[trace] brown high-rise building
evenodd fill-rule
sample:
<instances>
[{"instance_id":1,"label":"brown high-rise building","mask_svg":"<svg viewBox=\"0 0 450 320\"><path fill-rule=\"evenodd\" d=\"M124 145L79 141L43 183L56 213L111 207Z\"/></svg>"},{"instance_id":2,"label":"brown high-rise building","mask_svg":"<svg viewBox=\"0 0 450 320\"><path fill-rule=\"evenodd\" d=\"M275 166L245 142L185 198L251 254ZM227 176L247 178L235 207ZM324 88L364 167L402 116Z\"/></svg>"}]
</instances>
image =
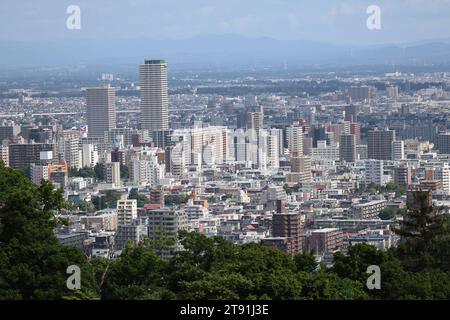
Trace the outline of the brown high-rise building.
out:
<instances>
[{"instance_id":1,"label":"brown high-rise building","mask_svg":"<svg viewBox=\"0 0 450 320\"><path fill-rule=\"evenodd\" d=\"M411 184L412 182L412 172L411 167L405 166L394 167L394 183L400 186L407 186Z\"/></svg>"},{"instance_id":2,"label":"brown high-rise building","mask_svg":"<svg viewBox=\"0 0 450 320\"><path fill-rule=\"evenodd\" d=\"M275 237L289 238L290 243L291 243L290 247L293 253L297 253L302 251L302 245L301 222L301 213L274 213L272 221L272 236Z\"/></svg>"},{"instance_id":3,"label":"brown high-rise building","mask_svg":"<svg viewBox=\"0 0 450 320\"><path fill-rule=\"evenodd\" d=\"M355 141L356 145L360 145L361 143L361 132L360 134L361 129L361 125L358 123L350 123L350 134L353 134L355 137Z\"/></svg>"},{"instance_id":4,"label":"brown high-rise building","mask_svg":"<svg viewBox=\"0 0 450 320\"><path fill-rule=\"evenodd\" d=\"M56 151L56 144L49 144L40 143L36 144L9 144L9 166L13 168L29 170L31 164L33 163L37 164L41 162L41 152L47 151L51 151L53 157L55 157Z\"/></svg>"},{"instance_id":5,"label":"brown high-rise building","mask_svg":"<svg viewBox=\"0 0 450 320\"><path fill-rule=\"evenodd\" d=\"M368 159L385 160L392 160L393 156L392 147L392 142L395 141L395 130L379 130L375 129L368 132Z\"/></svg>"}]
</instances>

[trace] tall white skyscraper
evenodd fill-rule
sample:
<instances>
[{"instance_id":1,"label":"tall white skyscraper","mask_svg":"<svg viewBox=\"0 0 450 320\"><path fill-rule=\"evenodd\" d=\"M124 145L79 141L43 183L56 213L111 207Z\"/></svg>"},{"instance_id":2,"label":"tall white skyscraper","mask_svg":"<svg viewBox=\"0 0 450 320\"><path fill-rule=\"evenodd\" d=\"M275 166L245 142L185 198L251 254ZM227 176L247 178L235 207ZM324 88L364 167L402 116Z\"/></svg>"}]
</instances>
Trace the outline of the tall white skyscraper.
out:
<instances>
[{"instance_id":1,"label":"tall white skyscraper","mask_svg":"<svg viewBox=\"0 0 450 320\"><path fill-rule=\"evenodd\" d=\"M110 130L116 127L116 117L115 94L115 88L109 87L89 88L86 91L87 118L88 126L88 137L99 138L104 138L105 132Z\"/></svg>"},{"instance_id":2,"label":"tall white skyscraper","mask_svg":"<svg viewBox=\"0 0 450 320\"><path fill-rule=\"evenodd\" d=\"M140 66L140 92L141 100L140 104L141 112L141 125L142 129L153 131L162 130L166 130L169 128L168 121L168 90L167 69L167 65L164 60L146 60L145 63Z\"/></svg>"},{"instance_id":3,"label":"tall white skyscraper","mask_svg":"<svg viewBox=\"0 0 450 320\"><path fill-rule=\"evenodd\" d=\"M296 126L291 126L287 128L286 129L288 146L289 152L291 156L299 156L303 154L303 132L302 127Z\"/></svg>"}]
</instances>

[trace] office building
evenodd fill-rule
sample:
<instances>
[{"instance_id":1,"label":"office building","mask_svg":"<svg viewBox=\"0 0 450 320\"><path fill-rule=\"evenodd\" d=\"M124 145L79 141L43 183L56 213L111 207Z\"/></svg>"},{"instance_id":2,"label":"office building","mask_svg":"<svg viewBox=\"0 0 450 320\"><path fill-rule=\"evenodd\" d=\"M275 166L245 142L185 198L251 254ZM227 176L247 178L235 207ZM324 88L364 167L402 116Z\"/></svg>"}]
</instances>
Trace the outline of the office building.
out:
<instances>
[{"instance_id":1,"label":"office building","mask_svg":"<svg viewBox=\"0 0 450 320\"><path fill-rule=\"evenodd\" d=\"M32 163L38 164L40 161L41 152L46 151L51 151L52 157L56 154L56 148L55 144L50 144L38 143L34 144L33 143L29 144L9 144L9 163L10 167L18 169L28 170Z\"/></svg>"},{"instance_id":2,"label":"office building","mask_svg":"<svg viewBox=\"0 0 450 320\"><path fill-rule=\"evenodd\" d=\"M340 155L340 161L343 162L343 161L348 162L355 162L356 158L356 147L355 136L351 134L347 134L349 135L341 135L340 138L340 143L339 147Z\"/></svg>"},{"instance_id":3,"label":"office building","mask_svg":"<svg viewBox=\"0 0 450 320\"><path fill-rule=\"evenodd\" d=\"M380 130L377 129L368 131L368 159L385 160L393 160L393 153L392 142L395 141L395 131L386 129L387 130Z\"/></svg>"},{"instance_id":4,"label":"office building","mask_svg":"<svg viewBox=\"0 0 450 320\"><path fill-rule=\"evenodd\" d=\"M86 91L86 103L87 113L88 133L88 137L93 138L100 138L104 139L105 133L116 127L116 113L115 88L109 87L89 88Z\"/></svg>"}]
</instances>

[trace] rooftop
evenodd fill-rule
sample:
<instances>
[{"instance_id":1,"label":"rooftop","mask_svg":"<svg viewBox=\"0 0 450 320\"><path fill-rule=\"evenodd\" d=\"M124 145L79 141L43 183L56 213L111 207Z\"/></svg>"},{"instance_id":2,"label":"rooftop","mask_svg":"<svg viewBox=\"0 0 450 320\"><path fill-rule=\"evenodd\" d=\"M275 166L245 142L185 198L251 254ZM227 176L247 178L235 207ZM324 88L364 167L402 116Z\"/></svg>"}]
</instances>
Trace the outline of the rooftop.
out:
<instances>
[{"instance_id":1,"label":"rooftop","mask_svg":"<svg viewBox=\"0 0 450 320\"><path fill-rule=\"evenodd\" d=\"M165 60L161 59L156 59L154 60L145 60L145 64L162 64L166 63Z\"/></svg>"}]
</instances>

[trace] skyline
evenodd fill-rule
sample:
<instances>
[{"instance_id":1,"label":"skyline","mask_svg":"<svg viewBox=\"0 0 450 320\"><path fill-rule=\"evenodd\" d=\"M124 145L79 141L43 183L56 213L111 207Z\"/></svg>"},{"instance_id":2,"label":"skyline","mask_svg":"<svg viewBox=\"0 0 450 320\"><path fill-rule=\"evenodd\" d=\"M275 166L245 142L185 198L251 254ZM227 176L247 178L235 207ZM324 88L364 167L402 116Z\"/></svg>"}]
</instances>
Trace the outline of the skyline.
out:
<instances>
[{"instance_id":1,"label":"skyline","mask_svg":"<svg viewBox=\"0 0 450 320\"><path fill-rule=\"evenodd\" d=\"M185 2L176 0L147 2L140 0L129 1L126 5L98 0L94 3L85 0L71 1L56 1L52 0L37 4L28 0L17 2L7 0L0 3L0 41L41 42L68 40L105 39L136 39L179 40L200 36L233 34L254 38L271 38L279 40L307 40L340 45L368 45L413 43L433 39L443 39L450 38L450 29L442 26L450 26L445 13L450 9L450 1L445 0L381 1L332 1L326 0L314 4L288 0L263 0L258 2L258 6L235 0L222 0L212 1L196 0ZM65 12L70 5L78 5L81 11L81 30L72 30L66 29L66 21L70 15ZM365 24L369 16L366 11L370 5L378 5L381 10L381 30L369 30ZM173 7L180 9L174 13Z\"/></svg>"}]
</instances>

